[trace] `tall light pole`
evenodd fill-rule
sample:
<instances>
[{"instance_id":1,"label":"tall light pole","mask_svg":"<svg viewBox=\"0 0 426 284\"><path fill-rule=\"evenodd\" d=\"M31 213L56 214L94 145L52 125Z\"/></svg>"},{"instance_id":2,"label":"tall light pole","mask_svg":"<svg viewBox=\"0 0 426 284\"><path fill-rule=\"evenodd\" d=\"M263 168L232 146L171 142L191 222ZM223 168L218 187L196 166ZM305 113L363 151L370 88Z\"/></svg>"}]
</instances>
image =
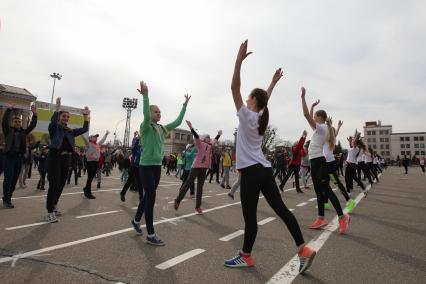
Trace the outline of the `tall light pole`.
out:
<instances>
[{"instance_id":1,"label":"tall light pole","mask_svg":"<svg viewBox=\"0 0 426 284\"><path fill-rule=\"evenodd\" d=\"M53 100L54 96L55 86L56 79L61 80L62 76L61 74L57 73L54 72L54 73L50 75L54 80L52 93L50 105L49 110L52 111Z\"/></svg>"},{"instance_id":2,"label":"tall light pole","mask_svg":"<svg viewBox=\"0 0 426 284\"><path fill-rule=\"evenodd\" d=\"M135 109L137 108L137 99L133 98L133 99L128 98L124 98L123 101L122 107L126 109L127 110L126 125L124 137L123 142L123 146L125 147L129 147L130 131L130 126L131 112Z\"/></svg>"}]
</instances>

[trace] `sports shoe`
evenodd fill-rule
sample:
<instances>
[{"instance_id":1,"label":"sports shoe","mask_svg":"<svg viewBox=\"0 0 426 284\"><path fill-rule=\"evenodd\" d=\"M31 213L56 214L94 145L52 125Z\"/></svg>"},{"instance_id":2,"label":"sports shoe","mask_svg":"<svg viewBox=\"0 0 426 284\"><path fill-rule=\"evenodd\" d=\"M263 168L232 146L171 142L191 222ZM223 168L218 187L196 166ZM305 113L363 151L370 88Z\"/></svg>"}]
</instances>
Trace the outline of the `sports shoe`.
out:
<instances>
[{"instance_id":1,"label":"sports shoe","mask_svg":"<svg viewBox=\"0 0 426 284\"><path fill-rule=\"evenodd\" d=\"M63 213L56 208L54 208L53 212L55 215L56 216L61 216L62 214Z\"/></svg>"},{"instance_id":2,"label":"sports shoe","mask_svg":"<svg viewBox=\"0 0 426 284\"><path fill-rule=\"evenodd\" d=\"M177 210L178 210L178 209L180 205L180 201L179 203L176 199L174 202L174 209Z\"/></svg>"},{"instance_id":3,"label":"sports shoe","mask_svg":"<svg viewBox=\"0 0 426 284\"><path fill-rule=\"evenodd\" d=\"M137 235L143 235L143 232L141 228L140 227L140 223L135 221L133 218L131 221L131 223L133 226L134 230L135 230Z\"/></svg>"},{"instance_id":4,"label":"sports shoe","mask_svg":"<svg viewBox=\"0 0 426 284\"><path fill-rule=\"evenodd\" d=\"M3 207L6 209L13 209L14 207L14 205L12 203L3 201Z\"/></svg>"},{"instance_id":5,"label":"sports shoe","mask_svg":"<svg viewBox=\"0 0 426 284\"><path fill-rule=\"evenodd\" d=\"M315 223L312 223L309 227L309 228L314 229L319 229L324 227L328 225L327 219L326 221L324 218L321 218L317 217L314 222Z\"/></svg>"},{"instance_id":6,"label":"sports shoe","mask_svg":"<svg viewBox=\"0 0 426 284\"><path fill-rule=\"evenodd\" d=\"M190 198L193 199L195 198L195 194L190 194Z\"/></svg>"},{"instance_id":7,"label":"sports shoe","mask_svg":"<svg viewBox=\"0 0 426 284\"><path fill-rule=\"evenodd\" d=\"M313 261L316 254L316 251L305 245L301 251L299 251L298 255L300 263L299 269L299 273L303 274L311 265Z\"/></svg>"},{"instance_id":8,"label":"sports shoe","mask_svg":"<svg viewBox=\"0 0 426 284\"><path fill-rule=\"evenodd\" d=\"M120 200L123 202L125 202L125 195L120 193Z\"/></svg>"},{"instance_id":9,"label":"sports shoe","mask_svg":"<svg viewBox=\"0 0 426 284\"><path fill-rule=\"evenodd\" d=\"M224 188L225 188L224 184L220 184L221 187Z\"/></svg>"},{"instance_id":10,"label":"sports shoe","mask_svg":"<svg viewBox=\"0 0 426 284\"><path fill-rule=\"evenodd\" d=\"M157 246L165 246L165 243L160 239L159 239L157 235L155 235L152 237L147 236L146 240L148 244L154 245Z\"/></svg>"},{"instance_id":11,"label":"sports shoe","mask_svg":"<svg viewBox=\"0 0 426 284\"><path fill-rule=\"evenodd\" d=\"M350 216L348 215L344 215L344 217L340 218L339 219L339 234L341 234L341 235L345 233L347 229L348 225L350 221Z\"/></svg>"},{"instance_id":12,"label":"sports shoe","mask_svg":"<svg viewBox=\"0 0 426 284\"><path fill-rule=\"evenodd\" d=\"M202 208L197 208L195 209L197 213L198 214L203 214L203 212Z\"/></svg>"},{"instance_id":13,"label":"sports shoe","mask_svg":"<svg viewBox=\"0 0 426 284\"><path fill-rule=\"evenodd\" d=\"M46 220L49 223L57 223L58 221L58 220L53 212L52 213L48 213Z\"/></svg>"},{"instance_id":14,"label":"sports shoe","mask_svg":"<svg viewBox=\"0 0 426 284\"><path fill-rule=\"evenodd\" d=\"M230 190L228 189L230 189L232 188L228 185L227 184L226 189Z\"/></svg>"},{"instance_id":15,"label":"sports shoe","mask_svg":"<svg viewBox=\"0 0 426 284\"><path fill-rule=\"evenodd\" d=\"M324 209L329 210L331 209L331 207L330 203L326 202L328 203L324 203Z\"/></svg>"},{"instance_id":16,"label":"sports shoe","mask_svg":"<svg viewBox=\"0 0 426 284\"><path fill-rule=\"evenodd\" d=\"M224 265L227 267L233 268L242 267L252 267L254 264L253 258L249 255L245 256L240 253L242 252L239 252L239 254L231 259L225 260Z\"/></svg>"},{"instance_id":17,"label":"sports shoe","mask_svg":"<svg viewBox=\"0 0 426 284\"><path fill-rule=\"evenodd\" d=\"M352 210L354 209L356 204L354 200L352 199L350 199L346 204L346 209L348 214L350 214L354 211Z\"/></svg>"},{"instance_id":18,"label":"sports shoe","mask_svg":"<svg viewBox=\"0 0 426 284\"><path fill-rule=\"evenodd\" d=\"M233 200L234 200L234 195L231 193L226 194Z\"/></svg>"}]
</instances>

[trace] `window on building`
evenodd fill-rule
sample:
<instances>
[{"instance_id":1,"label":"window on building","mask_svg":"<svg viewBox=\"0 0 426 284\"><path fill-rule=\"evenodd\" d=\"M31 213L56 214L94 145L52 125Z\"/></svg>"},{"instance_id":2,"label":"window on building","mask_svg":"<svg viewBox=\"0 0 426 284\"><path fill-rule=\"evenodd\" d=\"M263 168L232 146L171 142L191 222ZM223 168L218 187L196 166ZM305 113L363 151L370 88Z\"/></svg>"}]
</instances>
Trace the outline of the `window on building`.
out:
<instances>
[{"instance_id":1,"label":"window on building","mask_svg":"<svg viewBox=\"0 0 426 284\"><path fill-rule=\"evenodd\" d=\"M423 143L422 142L419 146L421 147L419 148L425 148L425 144Z\"/></svg>"},{"instance_id":2,"label":"window on building","mask_svg":"<svg viewBox=\"0 0 426 284\"><path fill-rule=\"evenodd\" d=\"M381 151L381 155L384 156L385 154L385 152L383 151Z\"/></svg>"},{"instance_id":3,"label":"window on building","mask_svg":"<svg viewBox=\"0 0 426 284\"><path fill-rule=\"evenodd\" d=\"M380 149L384 149L384 145L382 144L380 144Z\"/></svg>"},{"instance_id":4,"label":"window on building","mask_svg":"<svg viewBox=\"0 0 426 284\"><path fill-rule=\"evenodd\" d=\"M380 135L383 135L383 131L381 129L379 132Z\"/></svg>"},{"instance_id":5,"label":"window on building","mask_svg":"<svg viewBox=\"0 0 426 284\"><path fill-rule=\"evenodd\" d=\"M372 135L376 135L376 131L371 131L371 133Z\"/></svg>"},{"instance_id":6,"label":"window on building","mask_svg":"<svg viewBox=\"0 0 426 284\"><path fill-rule=\"evenodd\" d=\"M178 140L180 139L180 134L179 133L175 133L175 139L179 139Z\"/></svg>"},{"instance_id":7,"label":"window on building","mask_svg":"<svg viewBox=\"0 0 426 284\"><path fill-rule=\"evenodd\" d=\"M419 137L415 136L414 139L414 141L418 141Z\"/></svg>"},{"instance_id":8,"label":"window on building","mask_svg":"<svg viewBox=\"0 0 426 284\"><path fill-rule=\"evenodd\" d=\"M386 130L385 129L384 134L388 135L389 134L389 130Z\"/></svg>"},{"instance_id":9,"label":"window on building","mask_svg":"<svg viewBox=\"0 0 426 284\"><path fill-rule=\"evenodd\" d=\"M406 155L411 155L411 152L410 151L406 151Z\"/></svg>"},{"instance_id":10,"label":"window on building","mask_svg":"<svg viewBox=\"0 0 426 284\"><path fill-rule=\"evenodd\" d=\"M376 142L376 138L372 138L372 142Z\"/></svg>"},{"instance_id":11,"label":"window on building","mask_svg":"<svg viewBox=\"0 0 426 284\"><path fill-rule=\"evenodd\" d=\"M371 135L371 131L367 131L367 135Z\"/></svg>"},{"instance_id":12,"label":"window on building","mask_svg":"<svg viewBox=\"0 0 426 284\"><path fill-rule=\"evenodd\" d=\"M191 135L187 135L187 141L189 142L191 139Z\"/></svg>"},{"instance_id":13,"label":"window on building","mask_svg":"<svg viewBox=\"0 0 426 284\"><path fill-rule=\"evenodd\" d=\"M419 144L414 144L414 148L419 148Z\"/></svg>"},{"instance_id":14,"label":"window on building","mask_svg":"<svg viewBox=\"0 0 426 284\"><path fill-rule=\"evenodd\" d=\"M410 141L410 137L405 137L405 141Z\"/></svg>"},{"instance_id":15,"label":"window on building","mask_svg":"<svg viewBox=\"0 0 426 284\"><path fill-rule=\"evenodd\" d=\"M373 145L372 148L375 149L377 148L376 145Z\"/></svg>"},{"instance_id":16,"label":"window on building","mask_svg":"<svg viewBox=\"0 0 426 284\"><path fill-rule=\"evenodd\" d=\"M419 141L424 141L424 136L420 136L419 139Z\"/></svg>"},{"instance_id":17,"label":"window on building","mask_svg":"<svg viewBox=\"0 0 426 284\"><path fill-rule=\"evenodd\" d=\"M425 155L425 151L421 151L421 155Z\"/></svg>"},{"instance_id":18,"label":"window on building","mask_svg":"<svg viewBox=\"0 0 426 284\"><path fill-rule=\"evenodd\" d=\"M385 142L389 142L389 138L385 138Z\"/></svg>"},{"instance_id":19,"label":"window on building","mask_svg":"<svg viewBox=\"0 0 426 284\"><path fill-rule=\"evenodd\" d=\"M400 144L400 148L404 149L405 148L405 144Z\"/></svg>"},{"instance_id":20,"label":"window on building","mask_svg":"<svg viewBox=\"0 0 426 284\"><path fill-rule=\"evenodd\" d=\"M186 136L186 134L181 134L181 140L185 140Z\"/></svg>"},{"instance_id":21,"label":"window on building","mask_svg":"<svg viewBox=\"0 0 426 284\"><path fill-rule=\"evenodd\" d=\"M405 151L401 151L401 155L405 155Z\"/></svg>"},{"instance_id":22,"label":"window on building","mask_svg":"<svg viewBox=\"0 0 426 284\"><path fill-rule=\"evenodd\" d=\"M415 151L415 155L420 155L419 151Z\"/></svg>"},{"instance_id":23,"label":"window on building","mask_svg":"<svg viewBox=\"0 0 426 284\"><path fill-rule=\"evenodd\" d=\"M384 139L382 138L380 138L380 142L384 142Z\"/></svg>"},{"instance_id":24,"label":"window on building","mask_svg":"<svg viewBox=\"0 0 426 284\"><path fill-rule=\"evenodd\" d=\"M400 137L400 141L404 141L404 137Z\"/></svg>"},{"instance_id":25,"label":"window on building","mask_svg":"<svg viewBox=\"0 0 426 284\"><path fill-rule=\"evenodd\" d=\"M388 149L391 147L387 144L386 146L385 144L385 148Z\"/></svg>"},{"instance_id":26,"label":"window on building","mask_svg":"<svg viewBox=\"0 0 426 284\"><path fill-rule=\"evenodd\" d=\"M410 144L406 144L406 148L410 148Z\"/></svg>"},{"instance_id":27,"label":"window on building","mask_svg":"<svg viewBox=\"0 0 426 284\"><path fill-rule=\"evenodd\" d=\"M386 151L386 155L389 156L390 155L390 151Z\"/></svg>"},{"instance_id":28,"label":"window on building","mask_svg":"<svg viewBox=\"0 0 426 284\"><path fill-rule=\"evenodd\" d=\"M369 138L367 138L367 142L371 142L371 139Z\"/></svg>"}]
</instances>

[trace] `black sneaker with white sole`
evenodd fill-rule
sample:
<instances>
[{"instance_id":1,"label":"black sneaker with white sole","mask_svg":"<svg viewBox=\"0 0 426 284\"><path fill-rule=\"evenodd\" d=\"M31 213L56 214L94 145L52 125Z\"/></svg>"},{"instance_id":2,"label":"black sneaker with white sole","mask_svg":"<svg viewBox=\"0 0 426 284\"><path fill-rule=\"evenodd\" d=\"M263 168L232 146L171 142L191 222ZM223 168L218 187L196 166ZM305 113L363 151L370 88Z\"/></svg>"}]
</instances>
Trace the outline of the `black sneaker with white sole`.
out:
<instances>
[{"instance_id":1,"label":"black sneaker with white sole","mask_svg":"<svg viewBox=\"0 0 426 284\"><path fill-rule=\"evenodd\" d=\"M143 235L143 232L141 228L140 227L140 223L138 223L133 219L132 218L131 223L132 225L138 236L139 235Z\"/></svg>"}]
</instances>

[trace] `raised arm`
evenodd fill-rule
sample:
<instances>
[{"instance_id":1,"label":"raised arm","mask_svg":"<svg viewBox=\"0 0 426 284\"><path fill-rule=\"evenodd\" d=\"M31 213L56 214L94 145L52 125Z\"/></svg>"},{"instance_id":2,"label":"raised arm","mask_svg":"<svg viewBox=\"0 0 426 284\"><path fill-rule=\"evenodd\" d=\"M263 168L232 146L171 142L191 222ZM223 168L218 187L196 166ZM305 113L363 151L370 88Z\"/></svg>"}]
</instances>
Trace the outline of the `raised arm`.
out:
<instances>
[{"instance_id":1,"label":"raised arm","mask_svg":"<svg viewBox=\"0 0 426 284\"><path fill-rule=\"evenodd\" d=\"M151 114L149 102L148 92L148 88L145 82L144 81L140 81L140 89L137 89L139 93L143 96L143 111L144 119L140 126L140 133L145 132L142 130L144 130L148 129L151 123Z\"/></svg>"},{"instance_id":2,"label":"raised arm","mask_svg":"<svg viewBox=\"0 0 426 284\"><path fill-rule=\"evenodd\" d=\"M31 107L31 110L33 114L32 117L30 124L25 131L25 132L27 135L36 127L37 123L37 109L35 104L34 103Z\"/></svg>"},{"instance_id":3,"label":"raised arm","mask_svg":"<svg viewBox=\"0 0 426 284\"><path fill-rule=\"evenodd\" d=\"M305 129L302 134L302 136L299 141L295 148L295 152L299 152L302 149L306 139L307 133Z\"/></svg>"},{"instance_id":4,"label":"raised arm","mask_svg":"<svg viewBox=\"0 0 426 284\"><path fill-rule=\"evenodd\" d=\"M185 101L177 118L172 122L165 125L165 127L168 131L172 130L176 128L182 123L186 110L188 104L191 98L192 97L188 95L190 94L187 94L183 97L185 97Z\"/></svg>"},{"instance_id":5,"label":"raised arm","mask_svg":"<svg viewBox=\"0 0 426 284\"><path fill-rule=\"evenodd\" d=\"M304 87L301 88L301 93L302 105L304 116L313 130L317 129L316 128L316 124L314 120L312 115L310 113L307 106L305 98L306 91Z\"/></svg>"},{"instance_id":6,"label":"raised arm","mask_svg":"<svg viewBox=\"0 0 426 284\"><path fill-rule=\"evenodd\" d=\"M241 67L243 60L253 52L247 52L248 40L247 40L241 44L237 57L234 68L234 71L232 79L231 87L234 103L237 110L238 112L243 105L243 101L242 99L240 90L241 86L241 80L240 75L241 71Z\"/></svg>"},{"instance_id":7,"label":"raised arm","mask_svg":"<svg viewBox=\"0 0 426 284\"><path fill-rule=\"evenodd\" d=\"M221 138L220 137L222 134L223 133L222 130L219 130L218 133L212 142L212 144L213 146L219 142L217 141Z\"/></svg>"},{"instance_id":8,"label":"raised arm","mask_svg":"<svg viewBox=\"0 0 426 284\"><path fill-rule=\"evenodd\" d=\"M188 126L189 127L192 134L193 134L194 138L198 140L199 139L199 135L198 134L194 129L191 122L187 120L186 121L186 122Z\"/></svg>"},{"instance_id":9,"label":"raised arm","mask_svg":"<svg viewBox=\"0 0 426 284\"><path fill-rule=\"evenodd\" d=\"M268 100L269 100L272 94L274 88L276 84L281 78L283 76L283 72L281 68L280 68L276 70L274 74L270 84L267 90Z\"/></svg>"},{"instance_id":10,"label":"raised arm","mask_svg":"<svg viewBox=\"0 0 426 284\"><path fill-rule=\"evenodd\" d=\"M2 128L4 136L5 136L9 133L10 127L9 118L10 114L12 111L12 105L8 105L8 107L3 116L2 124Z\"/></svg>"},{"instance_id":11,"label":"raised arm","mask_svg":"<svg viewBox=\"0 0 426 284\"><path fill-rule=\"evenodd\" d=\"M310 115L313 119L314 117L314 109L320 102L320 100L315 101L311 106L310 111Z\"/></svg>"},{"instance_id":12,"label":"raised arm","mask_svg":"<svg viewBox=\"0 0 426 284\"><path fill-rule=\"evenodd\" d=\"M90 111L87 106L83 109L82 113L84 117L84 123L82 128L73 129L73 135L75 136L79 136L85 133L89 130L89 123L90 119L89 114L90 116Z\"/></svg>"},{"instance_id":13,"label":"raised arm","mask_svg":"<svg viewBox=\"0 0 426 284\"><path fill-rule=\"evenodd\" d=\"M338 134L343 123L343 121L339 120L335 135L337 137Z\"/></svg>"},{"instance_id":14,"label":"raised arm","mask_svg":"<svg viewBox=\"0 0 426 284\"><path fill-rule=\"evenodd\" d=\"M57 128L58 121L59 117L59 112L61 105L61 99L59 96L56 100L55 112L53 114L51 118L51 122L49 123L48 130L50 135L52 135L56 132Z\"/></svg>"}]
</instances>

